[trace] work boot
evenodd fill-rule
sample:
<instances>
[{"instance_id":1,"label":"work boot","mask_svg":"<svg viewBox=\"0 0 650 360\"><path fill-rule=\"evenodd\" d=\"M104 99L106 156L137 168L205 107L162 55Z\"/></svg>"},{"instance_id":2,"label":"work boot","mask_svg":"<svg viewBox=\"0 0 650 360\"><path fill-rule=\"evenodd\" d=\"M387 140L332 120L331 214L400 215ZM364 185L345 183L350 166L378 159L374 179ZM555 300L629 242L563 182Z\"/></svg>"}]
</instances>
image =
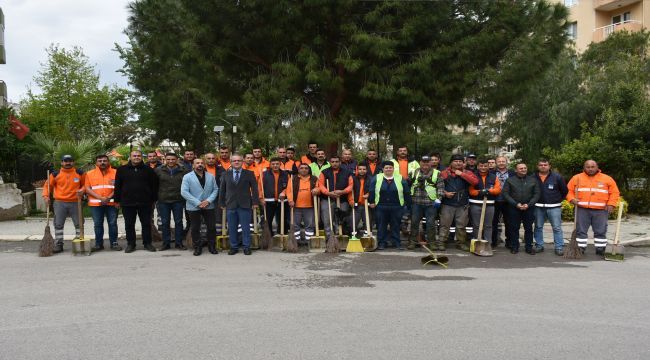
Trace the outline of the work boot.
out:
<instances>
[{"instance_id":1,"label":"work boot","mask_svg":"<svg viewBox=\"0 0 650 360\"><path fill-rule=\"evenodd\" d=\"M535 249L536 253L540 253L544 252L544 247L542 246L536 246Z\"/></svg>"},{"instance_id":2,"label":"work boot","mask_svg":"<svg viewBox=\"0 0 650 360\"><path fill-rule=\"evenodd\" d=\"M555 255L559 256L563 256L564 254L564 250L560 248L561 249L555 249Z\"/></svg>"},{"instance_id":3,"label":"work boot","mask_svg":"<svg viewBox=\"0 0 650 360\"><path fill-rule=\"evenodd\" d=\"M124 249L117 243L113 243L115 244L111 244L110 249L114 251L120 251Z\"/></svg>"},{"instance_id":4,"label":"work boot","mask_svg":"<svg viewBox=\"0 0 650 360\"><path fill-rule=\"evenodd\" d=\"M149 244L144 244L144 249L150 252L156 252L156 249L152 244L148 243Z\"/></svg>"},{"instance_id":5,"label":"work boot","mask_svg":"<svg viewBox=\"0 0 650 360\"><path fill-rule=\"evenodd\" d=\"M134 252L136 248L135 249L135 245L129 244L128 244L125 250L125 253L130 253Z\"/></svg>"},{"instance_id":6,"label":"work boot","mask_svg":"<svg viewBox=\"0 0 650 360\"><path fill-rule=\"evenodd\" d=\"M102 245L96 245L91 248L91 252L96 252L104 250L104 246Z\"/></svg>"},{"instance_id":7,"label":"work boot","mask_svg":"<svg viewBox=\"0 0 650 360\"><path fill-rule=\"evenodd\" d=\"M56 243L56 244L53 250L53 253L59 253L63 252L63 243Z\"/></svg>"},{"instance_id":8,"label":"work boot","mask_svg":"<svg viewBox=\"0 0 650 360\"><path fill-rule=\"evenodd\" d=\"M170 249L171 248L170 244L165 244L158 250L161 251L165 251Z\"/></svg>"},{"instance_id":9,"label":"work boot","mask_svg":"<svg viewBox=\"0 0 650 360\"><path fill-rule=\"evenodd\" d=\"M196 256L200 256L202 253L202 246L195 246L194 249L193 255Z\"/></svg>"},{"instance_id":10,"label":"work boot","mask_svg":"<svg viewBox=\"0 0 650 360\"><path fill-rule=\"evenodd\" d=\"M605 247L597 247L596 250L596 255L600 256L604 256L605 252Z\"/></svg>"},{"instance_id":11,"label":"work boot","mask_svg":"<svg viewBox=\"0 0 650 360\"><path fill-rule=\"evenodd\" d=\"M446 251L446 246L444 242L440 241L436 241L435 243L434 241L433 249L431 250L438 251Z\"/></svg>"},{"instance_id":12,"label":"work boot","mask_svg":"<svg viewBox=\"0 0 650 360\"><path fill-rule=\"evenodd\" d=\"M415 244L414 242L410 242L410 240L408 246L407 244L407 249L410 250L414 250L415 248Z\"/></svg>"},{"instance_id":13,"label":"work boot","mask_svg":"<svg viewBox=\"0 0 650 360\"><path fill-rule=\"evenodd\" d=\"M467 252L469 252L470 249L468 245L464 243L457 243L456 245L456 249Z\"/></svg>"},{"instance_id":14,"label":"work boot","mask_svg":"<svg viewBox=\"0 0 650 360\"><path fill-rule=\"evenodd\" d=\"M208 249L211 254L218 254L218 252L216 248L215 240L208 242Z\"/></svg>"}]
</instances>

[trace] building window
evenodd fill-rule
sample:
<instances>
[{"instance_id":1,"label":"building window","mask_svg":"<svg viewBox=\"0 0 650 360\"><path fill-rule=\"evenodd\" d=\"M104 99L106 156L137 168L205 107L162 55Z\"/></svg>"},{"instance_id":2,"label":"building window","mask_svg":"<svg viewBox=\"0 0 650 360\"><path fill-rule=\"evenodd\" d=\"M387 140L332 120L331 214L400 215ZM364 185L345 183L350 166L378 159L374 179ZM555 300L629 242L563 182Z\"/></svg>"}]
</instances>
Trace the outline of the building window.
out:
<instances>
[{"instance_id":1,"label":"building window","mask_svg":"<svg viewBox=\"0 0 650 360\"><path fill-rule=\"evenodd\" d=\"M631 14L629 11L622 14L619 14L612 17L612 24L618 24L623 22L627 22L631 20Z\"/></svg>"},{"instance_id":2,"label":"building window","mask_svg":"<svg viewBox=\"0 0 650 360\"><path fill-rule=\"evenodd\" d=\"M567 28L567 34L569 39L575 41L577 38L577 22L572 22L574 23L570 23Z\"/></svg>"},{"instance_id":3,"label":"building window","mask_svg":"<svg viewBox=\"0 0 650 360\"><path fill-rule=\"evenodd\" d=\"M569 8L574 6L578 5L579 0L564 0L564 5Z\"/></svg>"}]
</instances>

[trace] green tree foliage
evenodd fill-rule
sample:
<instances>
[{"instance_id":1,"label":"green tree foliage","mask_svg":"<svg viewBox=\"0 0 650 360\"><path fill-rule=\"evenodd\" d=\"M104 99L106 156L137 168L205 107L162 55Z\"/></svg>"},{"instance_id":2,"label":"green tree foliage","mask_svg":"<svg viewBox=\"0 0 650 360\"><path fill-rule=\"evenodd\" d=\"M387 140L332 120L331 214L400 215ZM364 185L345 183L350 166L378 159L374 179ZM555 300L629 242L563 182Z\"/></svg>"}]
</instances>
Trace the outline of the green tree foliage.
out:
<instances>
[{"instance_id":1,"label":"green tree foliage","mask_svg":"<svg viewBox=\"0 0 650 360\"><path fill-rule=\"evenodd\" d=\"M34 132L40 132L59 140L77 140L84 137L102 139L108 136L113 128L123 125L129 119L128 90L100 85L98 75L80 47L74 47L70 51L52 44L46 51L48 58L37 75L33 78L40 92L29 90L26 98L21 103L21 114L24 121Z\"/></svg>"},{"instance_id":2,"label":"green tree foliage","mask_svg":"<svg viewBox=\"0 0 650 360\"><path fill-rule=\"evenodd\" d=\"M425 124L440 128L448 123L466 124L512 103L523 93L529 81L543 72L561 51L566 39L567 9L561 5L538 0L504 1L386 1L324 0L298 1L137 0L130 4L131 14L126 32L130 39L129 48L118 48L126 63L125 71L149 106L145 125L157 129L159 136L203 147L207 139L205 128L211 126L208 114L220 112L226 107L240 110L239 126L252 131L248 142L266 142L275 146L290 139L300 140L304 135L291 136L293 130L305 129L297 124L326 122L328 126L311 135L319 137L325 132L334 132L337 141L346 141L353 122L359 121L389 137ZM411 109L427 109L425 115Z\"/></svg>"},{"instance_id":3,"label":"green tree foliage","mask_svg":"<svg viewBox=\"0 0 650 360\"><path fill-rule=\"evenodd\" d=\"M505 128L504 137L517 139L518 157L532 164L542 155L545 148L547 153L552 150L559 150L564 145L581 136L584 131L600 126L599 121L608 110L629 108L629 101L641 100L633 96L621 98L622 94L631 91L630 87L639 90L650 85L650 64L646 58L649 35L645 32L630 33L616 32L605 41L591 45L584 54L579 55L570 49L565 50L554 64L538 80L533 82L528 92L508 112ZM582 167L579 161L573 166Z\"/></svg>"},{"instance_id":4,"label":"green tree foliage","mask_svg":"<svg viewBox=\"0 0 650 360\"><path fill-rule=\"evenodd\" d=\"M580 171L585 160L592 159L598 162L602 170L614 178L630 203L630 209L634 212L650 212L650 188L646 180L645 189L631 189L630 179L647 178L650 170L650 61L646 56L650 43L650 34L643 32L630 34L624 33L615 33L604 42L592 45L579 60L580 93L574 95L573 102L583 104L586 108L581 114L594 114L580 118L571 118L575 127L579 120L581 124L579 136L570 141L560 142L559 146L544 149L545 154L551 157L557 168L567 176ZM561 88L562 81L558 78L556 88ZM554 134L554 130L546 130Z\"/></svg>"}]
</instances>

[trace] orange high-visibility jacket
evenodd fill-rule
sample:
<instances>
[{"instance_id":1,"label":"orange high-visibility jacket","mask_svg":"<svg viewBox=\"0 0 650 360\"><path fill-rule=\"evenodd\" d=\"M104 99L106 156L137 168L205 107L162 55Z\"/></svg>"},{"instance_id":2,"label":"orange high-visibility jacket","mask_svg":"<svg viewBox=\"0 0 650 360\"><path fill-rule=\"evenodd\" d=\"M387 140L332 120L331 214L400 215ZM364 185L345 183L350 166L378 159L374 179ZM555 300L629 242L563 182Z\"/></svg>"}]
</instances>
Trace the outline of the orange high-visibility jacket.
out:
<instances>
[{"instance_id":1,"label":"orange high-visibility jacket","mask_svg":"<svg viewBox=\"0 0 650 360\"><path fill-rule=\"evenodd\" d=\"M59 201L68 202L78 202L77 191L84 188L84 176L83 171L75 168L66 169L62 168L61 169L53 172L50 176L50 186L54 193L54 199ZM43 189L43 198L47 198L50 194L50 190L48 187L46 182Z\"/></svg>"},{"instance_id":2,"label":"orange high-visibility jacket","mask_svg":"<svg viewBox=\"0 0 650 360\"><path fill-rule=\"evenodd\" d=\"M95 169L91 170L86 173L85 186L97 194L103 197L111 197L109 202L105 205L116 205L112 198L114 191L114 186L116 173L116 169L109 166L104 174L97 166ZM100 200L88 194L88 206L101 206L102 204Z\"/></svg>"},{"instance_id":3,"label":"orange high-visibility jacket","mask_svg":"<svg viewBox=\"0 0 650 360\"><path fill-rule=\"evenodd\" d=\"M571 201L576 197L578 200L578 206L582 208L597 209L605 209L607 205L616 206L619 200L620 193L615 181L609 176L604 174L600 171L593 176L589 176L584 172L574 175L567 185L568 188L567 201Z\"/></svg>"}]
</instances>

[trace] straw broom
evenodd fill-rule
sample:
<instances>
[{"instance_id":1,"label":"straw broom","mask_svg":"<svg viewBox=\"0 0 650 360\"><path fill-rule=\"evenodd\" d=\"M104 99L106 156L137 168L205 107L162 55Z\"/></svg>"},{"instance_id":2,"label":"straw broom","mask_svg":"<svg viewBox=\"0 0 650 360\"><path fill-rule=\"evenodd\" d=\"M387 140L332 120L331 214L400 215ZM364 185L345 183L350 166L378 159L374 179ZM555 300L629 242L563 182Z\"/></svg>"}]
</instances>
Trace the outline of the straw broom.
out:
<instances>
[{"instance_id":1,"label":"straw broom","mask_svg":"<svg viewBox=\"0 0 650 360\"><path fill-rule=\"evenodd\" d=\"M298 251L298 247L297 240L294 233L295 229L294 222L294 209L292 206L291 210L290 219L291 222L287 241L287 249L286 247L287 252L291 253L295 253Z\"/></svg>"},{"instance_id":2,"label":"straw broom","mask_svg":"<svg viewBox=\"0 0 650 360\"><path fill-rule=\"evenodd\" d=\"M332 210L331 198L332 197L328 196L328 208L330 224L330 236L327 240L326 253L340 253L340 246L338 236L336 236L333 223ZM325 180L327 181L327 189L329 189L329 180Z\"/></svg>"},{"instance_id":3,"label":"straw broom","mask_svg":"<svg viewBox=\"0 0 650 360\"><path fill-rule=\"evenodd\" d=\"M582 258L582 252L581 252L577 242L577 216L578 208L577 203L574 208L574 227L569 244L569 245L564 253L563 257L566 259L578 259Z\"/></svg>"},{"instance_id":4,"label":"straw broom","mask_svg":"<svg viewBox=\"0 0 650 360\"><path fill-rule=\"evenodd\" d=\"M44 235L39 245L39 254L38 252L39 257L48 257L53 255L54 241L53 237L51 233L50 225L49 221L50 207L49 201L46 205L47 206L46 213L46 219L47 223L44 231ZM48 195L50 192L50 173L48 169L47 174L47 181Z\"/></svg>"},{"instance_id":5,"label":"straw broom","mask_svg":"<svg viewBox=\"0 0 650 360\"><path fill-rule=\"evenodd\" d=\"M266 250L270 250L272 246L272 236L269 227L267 223L267 212L265 204L264 203L264 207L263 211L264 215L261 221L260 220L260 225L262 228L262 238L260 242L260 248Z\"/></svg>"}]
</instances>

